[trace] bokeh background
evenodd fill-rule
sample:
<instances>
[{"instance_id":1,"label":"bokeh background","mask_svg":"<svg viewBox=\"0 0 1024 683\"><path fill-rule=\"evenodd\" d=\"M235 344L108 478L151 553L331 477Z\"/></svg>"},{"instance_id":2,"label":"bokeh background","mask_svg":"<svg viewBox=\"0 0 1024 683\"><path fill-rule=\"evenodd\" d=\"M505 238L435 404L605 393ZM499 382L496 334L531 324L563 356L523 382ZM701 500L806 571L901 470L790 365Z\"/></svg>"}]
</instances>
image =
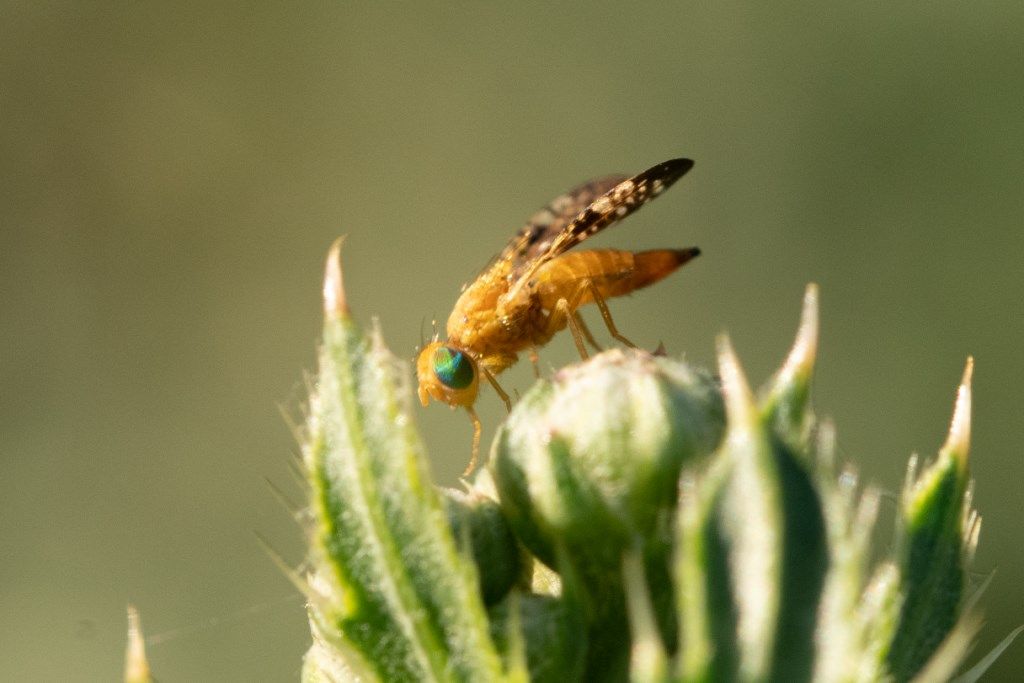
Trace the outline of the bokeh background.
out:
<instances>
[{"instance_id":1,"label":"bokeh background","mask_svg":"<svg viewBox=\"0 0 1024 683\"><path fill-rule=\"evenodd\" d=\"M344 262L352 307L363 322L377 316L393 351L410 358L423 326L446 316L460 289L538 206L589 176L636 171L676 155L698 164L670 193L594 243L629 248L699 245L705 254L670 280L612 306L621 329L635 340L711 364L714 335L729 330L753 382L766 379L788 350L806 281L821 285L823 332L815 408L837 421L841 453L886 490L898 491L909 454L932 455L943 440L965 356L977 357L973 462L983 526L977 571L994 572L977 658L1024 620L1022 337L1024 330L1024 2L926 3L591 3L579 6L405 3L154 3L2 2L0 8L0 615L0 680L109 681L121 675L125 602L140 606L155 674L162 680L295 681L308 637L301 600L255 539L258 531L291 563L302 559L301 533L264 480L299 496L289 468L297 445L282 413L299 416L319 328L318 293L323 254L336 235L348 233ZM470 428L464 416L436 406L416 412L440 482L453 485L468 455ZM1024 670L1024 644L1017 643L995 667L989 680L1015 680ZM553 368L574 359L567 337L545 349L542 362ZM488 439L503 411L489 392L480 400ZM523 366L507 374L506 388L527 389L531 371Z\"/></svg>"}]
</instances>

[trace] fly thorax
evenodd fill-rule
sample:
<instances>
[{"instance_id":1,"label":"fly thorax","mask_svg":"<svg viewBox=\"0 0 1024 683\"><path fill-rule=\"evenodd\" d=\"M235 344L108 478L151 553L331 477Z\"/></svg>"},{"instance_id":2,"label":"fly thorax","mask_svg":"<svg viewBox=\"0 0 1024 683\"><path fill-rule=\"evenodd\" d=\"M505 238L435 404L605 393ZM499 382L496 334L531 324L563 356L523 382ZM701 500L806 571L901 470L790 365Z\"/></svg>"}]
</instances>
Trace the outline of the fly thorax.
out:
<instances>
[{"instance_id":1,"label":"fly thorax","mask_svg":"<svg viewBox=\"0 0 1024 683\"><path fill-rule=\"evenodd\" d=\"M531 301L531 295L529 289L525 287L521 287L502 294L497 300L496 311L498 318L513 318L520 314L520 312L529 306Z\"/></svg>"}]
</instances>

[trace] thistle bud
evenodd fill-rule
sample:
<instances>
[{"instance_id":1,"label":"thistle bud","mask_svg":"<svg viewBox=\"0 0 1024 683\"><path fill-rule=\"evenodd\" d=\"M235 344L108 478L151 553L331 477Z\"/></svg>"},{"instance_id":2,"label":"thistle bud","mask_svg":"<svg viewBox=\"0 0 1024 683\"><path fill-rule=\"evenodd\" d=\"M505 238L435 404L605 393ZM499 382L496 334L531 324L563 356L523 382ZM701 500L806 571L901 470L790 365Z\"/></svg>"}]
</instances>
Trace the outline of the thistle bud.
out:
<instances>
[{"instance_id":1,"label":"thistle bud","mask_svg":"<svg viewBox=\"0 0 1024 683\"><path fill-rule=\"evenodd\" d=\"M662 538L663 523L675 504L680 471L683 465L713 451L723 432L723 407L714 378L679 361L634 350L613 350L596 356L589 362L562 370L550 381L541 381L523 397L499 432L492 457L492 469L503 508L518 536L535 555L552 567L556 543L564 546L585 577L605 574L619 578L623 552L638 541L668 544L667 535Z\"/></svg>"},{"instance_id":2,"label":"thistle bud","mask_svg":"<svg viewBox=\"0 0 1024 683\"><path fill-rule=\"evenodd\" d=\"M471 554L479 575L481 594L486 605L493 605L503 598L517 583L528 585L529 575L529 562L523 559L515 538L497 502L478 489L472 488L466 491L445 488L440 489L455 540Z\"/></svg>"},{"instance_id":3,"label":"thistle bud","mask_svg":"<svg viewBox=\"0 0 1024 683\"><path fill-rule=\"evenodd\" d=\"M497 434L492 454L491 469L504 513L517 536L536 557L561 573L569 570L577 577L588 624L588 674L599 672L609 681L628 676L629 639L622 559L628 551L640 559L652 594L659 596L654 617L667 643L676 641L676 619L669 568L672 543L672 524L682 466L701 460L715 449L723 432L723 403L714 378L679 361L634 350L613 350L557 373L551 381L539 381L519 402Z\"/></svg>"}]
</instances>

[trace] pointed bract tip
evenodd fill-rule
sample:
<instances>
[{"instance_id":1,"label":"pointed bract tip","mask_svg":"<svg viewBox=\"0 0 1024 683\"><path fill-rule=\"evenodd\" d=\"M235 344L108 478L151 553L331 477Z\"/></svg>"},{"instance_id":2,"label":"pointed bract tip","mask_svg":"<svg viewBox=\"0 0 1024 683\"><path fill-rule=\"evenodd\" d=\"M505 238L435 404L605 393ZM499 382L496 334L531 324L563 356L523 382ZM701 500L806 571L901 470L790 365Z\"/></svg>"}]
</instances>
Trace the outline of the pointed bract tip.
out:
<instances>
[{"instance_id":1,"label":"pointed bract tip","mask_svg":"<svg viewBox=\"0 0 1024 683\"><path fill-rule=\"evenodd\" d=\"M808 364L813 364L817 349L819 330L819 297L818 286L814 283L809 283L805 290L801 315L801 319L794 351L802 348Z\"/></svg>"},{"instance_id":2,"label":"pointed bract tip","mask_svg":"<svg viewBox=\"0 0 1024 683\"><path fill-rule=\"evenodd\" d=\"M152 680L148 661L146 657L145 648L140 619L138 611L133 605L129 604L127 608L127 618L128 622L124 677L125 683L144 683Z\"/></svg>"},{"instance_id":3,"label":"pointed bract tip","mask_svg":"<svg viewBox=\"0 0 1024 683\"><path fill-rule=\"evenodd\" d=\"M727 335L720 335L716 341L718 360L727 417L731 428L751 426L756 415L752 392L730 341Z\"/></svg>"},{"instance_id":4,"label":"pointed bract tip","mask_svg":"<svg viewBox=\"0 0 1024 683\"><path fill-rule=\"evenodd\" d=\"M799 376L808 377L813 369L817 354L819 327L818 300L818 288L816 284L810 282L805 290L799 327L795 341L780 373L780 377L784 382L788 382Z\"/></svg>"},{"instance_id":5,"label":"pointed bract tip","mask_svg":"<svg viewBox=\"0 0 1024 683\"><path fill-rule=\"evenodd\" d=\"M340 236L334 241L329 250L326 262L323 290L323 302L325 316L329 318L346 317L350 314L344 289L342 270L340 260L340 251L346 236Z\"/></svg>"},{"instance_id":6,"label":"pointed bract tip","mask_svg":"<svg viewBox=\"0 0 1024 683\"><path fill-rule=\"evenodd\" d=\"M970 441L972 392L971 387L974 362L972 357L968 357L961 382L958 391L953 415L947 439L943 449L951 452L961 463L966 464Z\"/></svg>"},{"instance_id":7,"label":"pointed bract tip","mask_svg":"<svg viewBox=\"0 0 1024 683\"><path fill-rule=\"evenodd\" d=\"M966 361L964 370L961 381L961 387L965 386L969 389L973 379L974 361L973 356L968 356Z\"/></svg>"}]
</instances>

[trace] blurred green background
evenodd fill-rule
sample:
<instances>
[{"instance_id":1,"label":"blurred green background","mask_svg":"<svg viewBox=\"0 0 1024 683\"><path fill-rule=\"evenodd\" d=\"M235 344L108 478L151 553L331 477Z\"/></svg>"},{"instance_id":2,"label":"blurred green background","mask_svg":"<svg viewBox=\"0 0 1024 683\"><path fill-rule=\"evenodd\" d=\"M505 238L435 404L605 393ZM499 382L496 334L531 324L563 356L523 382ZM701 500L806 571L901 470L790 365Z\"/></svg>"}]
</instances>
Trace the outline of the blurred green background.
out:
<instances>
[{"instance_id":1,"label":"blurred green background","mask_svg":"<svg viewBox=\"0 0 1024 683\"><path fill-rule=\"evenodd\" d=\"M362 321L378 316L391 349L410 358L424 320L445 318L460 289L537 207L588 176L637 171L676 155L698 164L669 194L594 243L629 248L699 245L705 254L670 280L612 306L621 329L634 340L711 364L714 335L728 329L753 381L764 381L782 359L795 330L803 285L821 285L823 336L816 390L817 412L836 418L842 455L860 464L865 479L898 491L910 452L932 455L943 440L965 356L977 356L974 464L983 528L976 570L996 574L984 602L988 619L975 658L1024 621L1022 338L1024 334L1024 2L1007 2L698 4L550 6L192 3L3 2L0 8L0 580L0 680L109 681L121 675L125 602L139 605L160 680L295 681L308 637L301 600L253 537L258 530L293 564L302 558L301 534L265 483L268 478L298 498L289 468L297 444L279 410L299 416L319 326L318 293L323 254L335 235L348 233L344 261L351 304ZM470 426L464 416L436 406L416 412L440 482L453 485L468 456ZM990 680L1012 680L1024 672L1024 645L1017 643L992 671ZM571 341L559 337L541 357L552 368L574 359ZM503 412L489 391L480 401L488 439ZM503 383L522 392L532 381L528 367L516 367Z\"/></svg>"}]
</instances>

